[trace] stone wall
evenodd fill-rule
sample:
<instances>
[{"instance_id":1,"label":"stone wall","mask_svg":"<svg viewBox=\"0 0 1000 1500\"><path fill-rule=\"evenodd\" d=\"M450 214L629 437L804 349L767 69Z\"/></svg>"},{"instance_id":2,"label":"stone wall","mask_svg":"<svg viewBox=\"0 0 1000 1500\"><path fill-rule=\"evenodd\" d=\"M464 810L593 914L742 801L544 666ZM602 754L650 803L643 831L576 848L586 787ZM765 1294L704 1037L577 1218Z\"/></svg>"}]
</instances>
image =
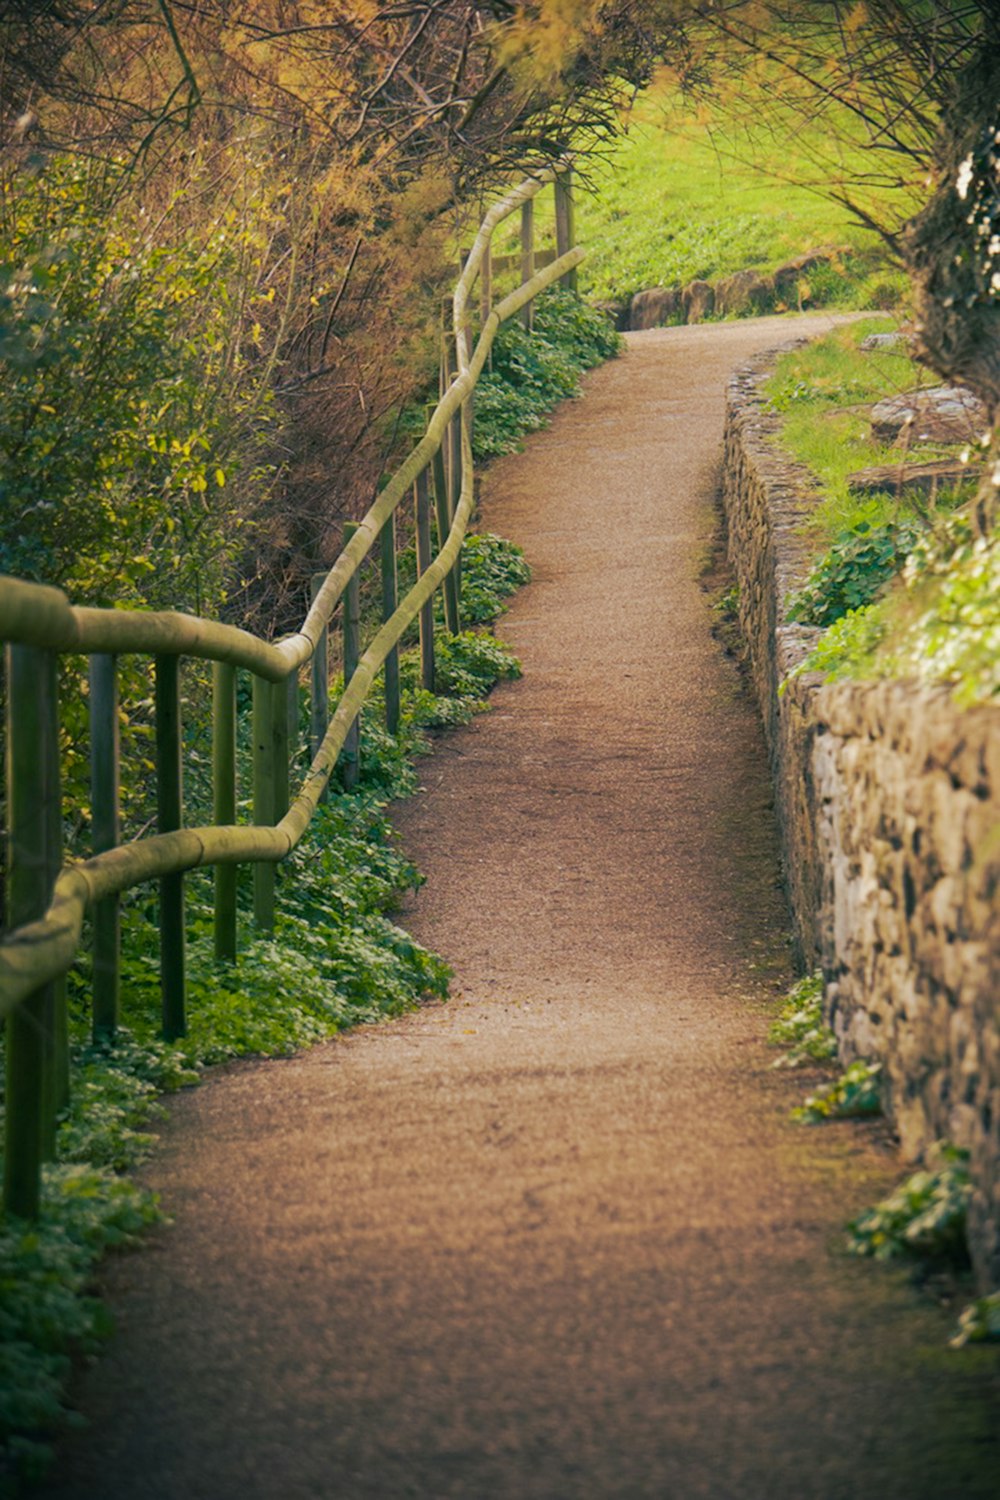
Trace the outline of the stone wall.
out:
<instances>
[{"instance_id":1,"label":"stone wall","mask_svg":"<svg viewBox=\"0 0 1000 1500\"><path fill-rule=\"evenodd\" d=\"M948 692L898 681L826 684L813 675L799 675L779 696L778 686L807 653L818 632L784 623L788 593L806 577L810 560L800 527L816 501L808 474L772 446L777 420L767 411L760 390L774 355L742 368L730 382L724 496L730 555L739 586L740 616L771 755L784 861L797 945L804 966L822 966L826 981L826 1013L838 1036L843 1062L861 1056L882 1062L885 1102L907 1160L917 1161L932 1142L944 1138L969 1149L975 1189L969 1239L978 1280L985 1290L1000 1285L1000 707L956 708Z\"/></svg>"}]
</instances>

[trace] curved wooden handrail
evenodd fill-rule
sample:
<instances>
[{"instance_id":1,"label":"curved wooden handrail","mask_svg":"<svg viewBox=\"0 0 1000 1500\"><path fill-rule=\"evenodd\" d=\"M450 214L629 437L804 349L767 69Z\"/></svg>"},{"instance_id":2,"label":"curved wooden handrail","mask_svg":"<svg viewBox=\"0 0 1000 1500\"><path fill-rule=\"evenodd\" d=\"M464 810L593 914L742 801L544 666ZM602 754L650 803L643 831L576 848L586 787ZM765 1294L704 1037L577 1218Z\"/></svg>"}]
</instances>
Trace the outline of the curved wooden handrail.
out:
<instances>
[{"instance_id":1,"label":"curved wooden handrail","mask_svg":"<svg viewBox=\"0 0 1000 1500\"><path fill-rule=\"evenodd\" d=\"M492 307L471 354L463 337L457 337L458 374L436 406L423 437L387 483L326 576L299 631L273 644L247 631L180 612L103 609L73 606L60 590L0 576L0 640L57 652L125 654L134 652L193 657L247 669L268 682L280 683L308 662L347 587L386 522L440 449L449 425L472 394L500 326L581 261L585 252L573 247ZM474 474L469 423L461 423L461 489L451 529L436 557L372 640L347 684L308 772L287 813L273 826L214 825L159 834L127 843L61 870L46 914L0 937L0 1018L8 1014L29 995L67 971L77 952L85 911L92 904L148 880L216 864L280 862L298 845L321 799L348 734L381 666L457 561L473 506ZM458 335L466 327L468 294L496 227L557 177L552 168L526 180L488 210L453 295L454 327Z\"/></svg>"}]
</instances>

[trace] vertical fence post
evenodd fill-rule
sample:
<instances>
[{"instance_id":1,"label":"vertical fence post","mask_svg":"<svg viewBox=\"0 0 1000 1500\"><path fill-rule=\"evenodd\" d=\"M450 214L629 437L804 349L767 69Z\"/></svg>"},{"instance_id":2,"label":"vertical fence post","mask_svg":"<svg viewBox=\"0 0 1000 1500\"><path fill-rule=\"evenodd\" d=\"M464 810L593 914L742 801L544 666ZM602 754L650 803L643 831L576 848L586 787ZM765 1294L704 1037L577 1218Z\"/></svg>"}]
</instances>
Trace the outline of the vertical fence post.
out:
<instances>
[{"instance_id":1,"label":"vertical fence post","mask_svg":"<svg viewBox=\"0 0 1000 1500\"><path fill-rule=\"evenodd\" d=\"M342 608L343 630L343 675L345 690L357 667L360 657L360 580L357 570L345 589ZM346 737L341 755L342 777L345 789L349 790L357 785L360 769L360 714L352 724ZM344 526L343 540L346 545L357 531L357 522L347 522Z\"/></svg>"},{"instance_id":2,"label":"vertical fence post","mask_svg":"<svg viewBox=\"0 0 1000 1500\"><path fill-rule=\"evenodd\" d=\"M271 683L255 674L253 681L253 815L255 826L272 827L275 823L275 795L273 714L275 697ZM255 927L263 934L273 933L275 923L275 869L272 861L255 861L253 868L253 907Z\"/></svg>"},{"instance_id":3,"label":"vertical fence post","mask_svg":"<svg viewBox=\"0 0 1000 1500\"><path fill-rule=\"evenodd\" d=\"M324 738L329 720L329 672L328 653L329 627L325 626L317 643L311 662L310 741L311 755L315 757ZM311 598L314 602L326 578L326 572L313 574L311 582ZM320 799L325 802L328 798L329 787L327 782Z\"/></svg>"},{"instance_id":4,"label":"vertical fence post","mask_svg":"<svg viewBox=\"0 0 1000 1500\"><path fill-rule=\"evenodd\" d=\"M486 323L492 309L492 285L493 273L491 244L487 244L480 264L480 313L482 325Z\"/></svg>"},{"instance_id":5,"label":"vertical fence post","mask_svg":"<svg viewBox=\"0 0 1000 1500\"><path fill-rule=\"evenodd\" d=\"M529 281L535 273L534 232L534 200L530 199L521 206L521 283ZM533 325L534 306L531 300L523 307L520 315L522 323L526 331L531 332Z\"/></svg>"},{"instance_id":6,"label":"vertical fence post","mask_svg":"<svg viewBox=\"0 0 1000 1500\"><path fill-rule=\"evenodd\" d=\"M274 747L274 799L273 820L276 825L286 814L289 806L290 777L289 772L289 735L288 678L272 685L272 732Z\"/></svg>"},{"instance_id":7,"label":"vertical fence post","mask_svg":"<svg viewBox=\"0 0 1000 1500\"><path fill-rule=\"evenodd\" d=\"M574 247L575 239L575 213L572 182L572 171L568 167L563 169L555 179L555 205L557 248L557 257L560 257ZM575 267L560 277L560 286L573 292L577 292L577 271Z\"/></svg>"},{"instance_id":8,"label":"vertical fence post","mask_svg":"<svg viewBox=\"0 0 1000 1500\"><path fill-rule=\"evenodd\" d=\"M288 742L289 776L299 751L300 699L299 671L296 666L289 674L286 683L287 736Z\"/></svg>"},{"instance_id":9,"label":"vertical fence post","mask_svg":"<svg viewBox=\"0 0 1000 1500\"><path fill-rule=\"evenodd\" d=\"M157 655L155 659L155 705L157 824L159 833L174 832L182 826L182 779L180 689L180 661L177 655ZM184 1035L186 1028L184 873L173 873L161 877L159 883L162 1014L162 1028L165 1039L173 1040Z\"/></svg>"},{"instance_id":10,"label":"vertical fence post","mask_svg":"<svg viewBox=\"0 0 1000 1500\"><path fill-rule=\"evenodd\" d=\"M430 487L428 470L424 469L417 478L414 488L416 528L416 558L418 580L430 565L432 559ZM434 692L435 682L434 601L432 596L421 608L419 618L421 667L421 685L427 691Z\"/></svg>"},{"instance_id":11,"label":"vertical fence post","mask_svg":"<svg viewBox=\"0 0 1000 1500\"><path fill-rule=\"evenodd\" d=\"M99 653L89 659L89 705L90 711L92 844L93 854L100 854L117 846L120 835L120 746L116 657ZM94 1040L113 1037L118 1026L120 995L120 897L114 895L97 902L93 910L93 976L92 1029Z\"/></svg>"},{"instance_id":12,"label":"vertical fence post","mask_svg":"<svg viewBox=\"0 0 1000 1500\"><path fill-rule=\"evenodd\" d=\"M383 623L390 619L397 606L396 520L394 512L388 518L380 532L381 591L381 616ZM386 658L384 667L385 717L387 731L394 736L398 733L400 718L400 680L398 647L393 647Z\"/></svg>"},{"instance_id":13,"label":"vertical fence post","mask_svg":"<svg viewBox=\"0 0 1000 1500\"><path fill-rule=\"evenodd\" d=\"M481 263L480 276L480 308L481 328L485 326L492 310L493 290L492 286L493 278L492 246L487 244ZM486 368L491 374L493 369L492 349L487 356Z\"/></svg>"},{"instance_id":14,"label":"vertical fence post","mask_svg":"<svg viewBox=\"0 0 1000 1500\"><path fill-rule=\"evenodd\" d=\"M452 517L443 449L439 448L433 457L431 466L439 549L443 546L451 529ZM446 629L453 635L460 631L460 606L459 585L454 568L446 575L443 585L444 608Z\"/></svg>"},{"instance_id":15,"label":"vertical fence post","mask_svg":"<svg viewBox=\"0 0 1000 1500\"><path fill-rule=\"evenodd\" d=\"M42 1155L45 1160L55 1159L57 1114L69 1101L69 1080L67 990L65 974L44 986L42 1133ZM46 880L49 896L62 864L62 818L58 712L58 659L55 653L46 653L43 659L43 669L46 674L44 697L46 712L39 752L44 761L44 808L46 853Z\"/></svg>"},{"instance_id":16,"label":"vertical fence post","mask_svg":"<svg viewBox=\"0 0 1000 1500\"><path fill-rule=\"evenodd\" d=\"M237 725L236 669L228 663L214 662L213 667L213 820L218 825L231 825L236 823L236 749ZM214 870L214 956L217 961L235 963L237 955L237 888L238 870L235 864L217 863Z\"/></svg>"},{"instance_id":17,"label":"vertical fence post","mask_svg":"<svg viewBox=\"0 0 1000 1500\"><path fill-rule=\"evenodd\" d=\"M48 906L57 869L53 868L53 803L58 813L58 783L51 774L58 757L57 658L34 647L10 645L6 649L7 698L7 921L12 929L42 917ZM53 986L45 985L36 990L9 1015L6 1022L6 1138L4 1172L4 1207L8 1213L28 1219L38 1217L41 1161L51 1128L43 1112L55 1093L45 1077L52 1059Z\"/></svg>"},{"instance_id":18,"label":"vertical fence post","mask_svg":"<svg viewBox=\"0 0 1000 1500\"><path fill-rule=\"evenodd\" d=\"M448 438L449 451L447 469L449 492L449 519L453 521L461 493L462 475L462 431L465 413L463 405L449 423ZM464 337L464 330L453 336L448 343L449 367L449 385L459 373L456 348L457 337ZM461 557L460 552L453 567L454 585L456 593L460 599Z\"/></svg>"},{"instance_id":19,"label":"vertical fence post","mask_svg":"<svg viewBox=\"0 0 1000 1500\"><path fill-rule=\"evenodd\" d=\"M463 426L467 426L471 443L474 423L474 392L468 396L461 409L459 425L459 444L456 467L455 503L457 504L461 486L461 434ZM462 346L467 361L471 361L474 342L471 312L469 310L471 304L467 302L466 309L466 321L462 328L457 331L456 338L462 340ZM471 254L471 247L462 250L461 262L463 271ZM458 371L458 364L456 359L456 375ZM459 562L459 580L461 575Z\"/></svg>"}]
</instances>

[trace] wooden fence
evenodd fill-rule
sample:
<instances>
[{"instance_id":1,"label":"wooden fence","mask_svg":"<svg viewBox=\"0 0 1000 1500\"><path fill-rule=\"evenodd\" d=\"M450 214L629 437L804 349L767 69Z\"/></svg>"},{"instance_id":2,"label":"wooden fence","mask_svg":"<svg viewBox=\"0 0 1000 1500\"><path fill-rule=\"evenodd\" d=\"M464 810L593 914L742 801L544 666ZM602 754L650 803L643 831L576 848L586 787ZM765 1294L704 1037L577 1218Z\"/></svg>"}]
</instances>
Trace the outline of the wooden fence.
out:
<instances>
[{"instance_id":1,"label":"wooden fence","mask_svg":"<svg viewBox=\"0 0 1000 1500\"><path fill-rule=\"evenodd\" d=\"M184 873L202 865L215 868L215 953L223 961L237 958L236 866L254 865L254 925L265 934L275 926L275 867L300 841L340 759L347 784L356 778L358 715L378 672L384 670L388 728L398 727L398 642L411 624L420 619L423 682L433 684L433 594L443 587L447 629L460 628L456 569L473 505L472 396L501 323L519 314L529 327L534 297L557 280L572 287L583 252L574 246L569 165L533 175L490 209L468 251L450 304L451 328L445 339L441 397L429 416L424 435L360 522L345 528L343 551L329 572L315 579L311 606L298 632L272 644L236 627L181 613L75 607L56 589L0 576L0 637L7 645L7 929L0 940L0 1015L6 1022L7 1071L4 1211L32 1219L39 1212L41 1164L54 1154L57 1117L70 1092L65 976L79 949L85 911L93 914L93 1028L113 1037L118 1017L120 893L142 882L158 880L163 1035L182 1036L186 1026ZM157 833L120 844L117 657L126 653L146 653L154 659ZM63 865L57 681L59 653L86 654L90 662L92 856L81 862ZM213 825L184 828L179 661L185 656L213 662ZM252 673L253 825L236 824L237 670ZM312 763L294 796L289 788L289 700L305 665L311 665ZM521 211L520 285L494 303L490 243L496 226ZM382 560L382 624L363 650L359 634L358 568L377 542ZM417 582L400 603L395 592L395 516L412 491L416 504ZM331 718L327 704L327 631L339 603L344 624L344 689ZM534 255L533 199L550 182L556 190L556 255ZM483 314L479 338L473 340L468 306L478 277ZM430 522L432 496L442 545L433 557Z\"/></svg>"}]
</instances>

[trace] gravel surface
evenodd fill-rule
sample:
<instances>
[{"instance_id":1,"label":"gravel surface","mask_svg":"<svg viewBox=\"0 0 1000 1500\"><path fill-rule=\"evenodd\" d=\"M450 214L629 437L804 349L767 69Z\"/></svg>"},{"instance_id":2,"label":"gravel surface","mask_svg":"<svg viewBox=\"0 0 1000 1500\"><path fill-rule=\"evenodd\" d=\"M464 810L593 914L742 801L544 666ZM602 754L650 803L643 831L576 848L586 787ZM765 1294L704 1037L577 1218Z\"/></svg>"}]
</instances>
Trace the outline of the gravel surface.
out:
<instances>
[{"instance_id":1,"label":"gravel surface","mask_svg":"<svg viewBox=\"0 0 1000 1500\"><path fill-rule=\"evenodd\" d=\"M710 632L711 607L697 579L712 531L726 374L742 359L824 319L718 324L640 333L520 455L492 466L484 495L485 524L525 545L536 574L500 628L524 659L525 679L497 690L493 712L444 740L422 769L425 792L398 810L405 843L430 878L402 919L456 966L455 999L282 1062L238 1065L176 1103L150 1176L176 1223L107 1274L120 1333L78 1393L92 1426L68 1440L48 1496L120 1500L397 1500L697 1500L972 1500L997 1494L996 1358L942 1348L952 1319L901 1276L841 1256L841 1223L888 1187L899 1167L872 1127L793 1128L786 1118L803 1082L770 1071L765 1008L790 979L765 759L755 714Z\"/></svg>"}]
</instances>

